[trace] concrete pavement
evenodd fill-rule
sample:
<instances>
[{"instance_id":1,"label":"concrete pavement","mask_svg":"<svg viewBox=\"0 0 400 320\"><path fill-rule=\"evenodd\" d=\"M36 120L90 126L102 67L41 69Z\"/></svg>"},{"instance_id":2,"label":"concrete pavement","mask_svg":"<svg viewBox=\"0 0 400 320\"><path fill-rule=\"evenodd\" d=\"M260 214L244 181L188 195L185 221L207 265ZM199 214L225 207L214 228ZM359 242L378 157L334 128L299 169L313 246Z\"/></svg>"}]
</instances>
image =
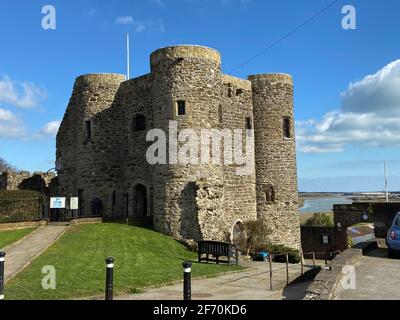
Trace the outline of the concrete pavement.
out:
<instances>
[{"instance_id":1,"label":"concrete pavement","mask_svg":"<svg viewBox=\"0 0 400 320\"><path fill-rule=\"evenodd\" d=\"M195 279L192 280L192 300L264 300L301 299L305 294L307 283L296 284L285 288L286 284L286 267L284 263L273 263L273 290L270 292L269 267L267 262L251 262L245 261L240 264L248 268L242 272L225 274L215 278ZM132 294L114 298L117 300L182 300L183 289L182 288L182 283L156 288L146 289L145 292L138 294ZM301 275L301 270L300 265L290 265L290 281L292 281ZM313 267L309 264L304 267L305 272Z\"/></svg>"},{"instance_id":2,"label":"concrete pavement","mask_svg":"<svg viewBox=\"0 0 400 320\"><path fill-rule=\"evenodd\" d=\"M350 289L346 290L341 287L336 291L335 300L400 300L400 278L399 274L400 266L400 259L389 259L387 255L387 249L379 248L372 251L361 259L355 266L356 284L354 291Z\"/></svg>"},{"instance_id":3,"label":"concrete pavement","mask_svg":"<svg viewBox=\"0 0 400 320\"><path fill-rule=\"evenodd\" d=\"M5 267L5 280L6 282L19 273L37 257L57 240L66 230L67 226L64 225L60 226L49 226L41 227L30 234L21 241L11 245L5 250L6 254Z\"/></svg>"}]
</instances>

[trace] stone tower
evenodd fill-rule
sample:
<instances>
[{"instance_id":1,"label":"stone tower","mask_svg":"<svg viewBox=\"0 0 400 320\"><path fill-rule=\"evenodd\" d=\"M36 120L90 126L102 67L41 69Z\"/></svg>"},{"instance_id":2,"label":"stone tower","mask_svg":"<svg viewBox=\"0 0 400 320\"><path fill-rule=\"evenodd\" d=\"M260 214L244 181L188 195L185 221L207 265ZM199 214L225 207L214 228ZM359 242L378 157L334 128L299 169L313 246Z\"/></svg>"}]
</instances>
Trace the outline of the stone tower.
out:
<instances>
[{"instance_id":1,"label":"stone tower","mask_svg":"<svg viewBox=\"0 0 400 320\"><path fill-rule=\"evenodd\" d=\"M62 192L67 195L78 195L78 190L83 189L88 197L99 193L99 189L108 190L119 184L120 169L120 159L118 155L120 150L118 135L103 124L103 120L108 118L120 85L125 79L124 75L114 74L91 74L78 77L75 82L71 98L58 133L64 139L57 139L57 161L63 164L63 174L59 174L60 184L63 188ZM119 117L118 113L112 113L112 118ZM116 179L109 179L114 175Z\"/></svg>"},{"instance_id":2,"label":"stone tower","mask_svg":"<svg viewBox=\"0 0 400 320\"><path fill-rule=\"evenodd\" d=\"M154 78L152 85L153 121L154 127L159 128L168 133L169 152L178 137L169 126L171 121L175 121L177 130L181 132L186 129L204 129L219 128L218 112L220 103L221 83L221 61L220 54L213 49L196 46L175 46L157 50L151 56L151 72ZM223 214L223 166L205 165L195 162L188 165L177 164L177 155L168 154L168 165L158 165L153 172L154 197L154 224L157 229L187 238L194 239L208 238L217 235L219 228L220 218ZM199 209L203 197L208 197L208 193L203 192L204 188L216 195L213 199L203 199L209 208ZM200 149L195 158L199 159ZM184 141L179 141L178 146L182 145Z\"/></svg>"},{"instance_id":3,"label":"stone tower","mask_svg":"<svg viewBox=\"0 0 400 320\"><path fill-rule=\"evenodd\" d=\"M296 147L294 128L293 85L292 76L284 74L262 74L250 76L249 79L252 83L255 139L256 187L257 214L259 218L264 219L272 230L271 241L277 243L284 243L291 247L299 247L300 241L297 180Z\"/></svg>"}]
</instances>

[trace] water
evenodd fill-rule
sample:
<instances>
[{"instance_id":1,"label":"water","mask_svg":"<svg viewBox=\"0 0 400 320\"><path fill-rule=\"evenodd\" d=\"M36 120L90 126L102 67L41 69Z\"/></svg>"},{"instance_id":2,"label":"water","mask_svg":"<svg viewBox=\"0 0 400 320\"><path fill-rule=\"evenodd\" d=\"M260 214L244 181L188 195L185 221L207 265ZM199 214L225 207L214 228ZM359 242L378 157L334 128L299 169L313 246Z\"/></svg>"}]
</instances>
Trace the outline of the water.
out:
<instances>
[{"instance_id":1,"label":"water","mask_svg":"<svg viewBox=\"0 0 400 320\"><path fill-rule=\"evenodd\" d=\"M325 212L331 212L333 209L333 205L336 204L351 204L353 200L343 197L333 197L329 198L325 198L315 199L305 200L304 205L300 210L300 213L304 213Z\"/></svg>"}]
</instances>

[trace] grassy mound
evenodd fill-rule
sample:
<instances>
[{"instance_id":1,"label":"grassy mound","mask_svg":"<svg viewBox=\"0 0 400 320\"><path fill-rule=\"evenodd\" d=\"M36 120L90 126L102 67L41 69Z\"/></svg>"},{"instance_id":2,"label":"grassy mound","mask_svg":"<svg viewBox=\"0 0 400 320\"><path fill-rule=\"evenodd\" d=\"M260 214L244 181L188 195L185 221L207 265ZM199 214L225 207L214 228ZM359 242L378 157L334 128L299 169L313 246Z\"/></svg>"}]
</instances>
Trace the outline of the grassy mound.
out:
<instances>
[{"instance_id":1,"label":"grassy mound","mask_svg":"<svg viewBox=\"0 0 400 320\"><path fill-rule=\"evenodd\" d=\"M189 251L185 247L169 237L148 229L116 224L98 224L92 225L71 226L64 236L33 262L31 266L20 274L6 285L6 299L70 299L103 295L105 284L105 257L112 256L116 259L114 271L114 290L116 294L135 292L141 288L171 282L182 278L182 262L186 260L197 261L197 254ZM193 263L193 276L212 276L226 271L238 270L238 267L233 267ZM42 289L41 282L43 277L42 268L48 265L55 266L57 287L54 291Z\"/></svg>"}]
</instances>

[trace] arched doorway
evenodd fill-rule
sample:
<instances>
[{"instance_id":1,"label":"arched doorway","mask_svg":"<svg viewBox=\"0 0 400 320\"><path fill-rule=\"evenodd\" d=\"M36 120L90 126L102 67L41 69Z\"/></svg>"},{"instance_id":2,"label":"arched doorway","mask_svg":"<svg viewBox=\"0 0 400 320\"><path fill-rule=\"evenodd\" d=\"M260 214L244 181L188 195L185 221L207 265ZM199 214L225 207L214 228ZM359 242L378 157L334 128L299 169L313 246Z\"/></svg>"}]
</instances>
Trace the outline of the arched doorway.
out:
<instances>
[{"instance_id":1,"label":"arched doorway","mask_svg":"<svg viewBox=\"0 0 400 320\"><path fill-rule=\"evenodd\" d=\"M145 186L140 184L139 184L134 188L133 207L133 212L135 217L146 217L147 215L147 190Z\"/></svg>"},{"instance_id":2,"label":"arched doorway","mask_svg":"<svg viewBox=\"0 0 400 320\"><path fill-rule=\"evenodd\" d=\"M245 230L244 225L241 221L237 221L234 225L232 231L232 243L239 246L244 236L244 234Z\"/></svg>"}]
</instances>

